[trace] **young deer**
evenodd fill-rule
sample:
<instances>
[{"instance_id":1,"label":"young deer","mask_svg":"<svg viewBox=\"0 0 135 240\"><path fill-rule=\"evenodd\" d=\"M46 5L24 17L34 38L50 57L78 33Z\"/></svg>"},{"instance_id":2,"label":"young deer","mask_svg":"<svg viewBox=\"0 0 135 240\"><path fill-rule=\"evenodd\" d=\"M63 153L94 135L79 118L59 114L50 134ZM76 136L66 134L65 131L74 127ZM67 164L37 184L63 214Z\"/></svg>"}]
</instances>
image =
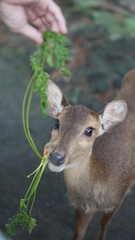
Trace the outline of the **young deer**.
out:
<instances>
[{"instance_id":1,"label":"young deer","mask_svg":"<svg viewBox=\"0 0 135 240\"><path fill-rule=\"evenodd\" d=\"M49 153L49 167L51 171L59 172L64 170L64 175L66 184L71 202L76 207L76 225L75 229L74 240L83 240L89 222L94 212L98 210L104 211L101 220L101 226L98 240L104 240L108 226L112 218L120 206L131 185L135 179L135 70L128 73L125 78L121 89L115 100L109 103L100 113L96 113L83 106L71 106L66 99L58 87L50 80L49 83L47 92L50 105L48 112L49 115L56 119L55 127L52 132L52 137L50 141L47 145ZM128 108L128 115L127 112L127 106Z\"/></svg>"}]
</instances>

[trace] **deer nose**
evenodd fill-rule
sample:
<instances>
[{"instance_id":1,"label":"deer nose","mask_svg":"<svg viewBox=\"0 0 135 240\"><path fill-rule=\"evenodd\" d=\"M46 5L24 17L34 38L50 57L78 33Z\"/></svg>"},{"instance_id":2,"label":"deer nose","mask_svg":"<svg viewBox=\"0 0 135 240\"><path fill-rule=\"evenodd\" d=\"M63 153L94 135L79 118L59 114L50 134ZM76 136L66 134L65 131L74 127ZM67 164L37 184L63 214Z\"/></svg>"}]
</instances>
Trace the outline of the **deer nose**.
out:
<instances>
[{"instance_id":1,"label":"deer nose","mask_svg":"<svg viewBox=\"0 0 135 240\"><path fill-rule=\"evenodd\" d=\"M51 152L49 156L49 160L55 165L58 166L64 163L64 160L65 156L57 152Z\"/></svg>"}]
</instances>

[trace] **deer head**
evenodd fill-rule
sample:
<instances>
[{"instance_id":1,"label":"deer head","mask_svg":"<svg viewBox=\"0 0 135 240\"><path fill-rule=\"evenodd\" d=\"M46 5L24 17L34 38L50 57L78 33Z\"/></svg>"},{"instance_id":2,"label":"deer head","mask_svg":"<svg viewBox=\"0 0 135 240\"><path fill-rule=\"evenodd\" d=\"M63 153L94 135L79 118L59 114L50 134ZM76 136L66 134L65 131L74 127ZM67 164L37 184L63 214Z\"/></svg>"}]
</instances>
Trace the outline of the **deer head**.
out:
<instances>
[{"instance_id":1,"label":"deer head","mask_svg":"<svg viewBox=\"0 0 135 240\"><path fill-rule=\"evenodd\" d=\"M106 106L99 114L83 106L79 105L75 106L71 106L56 84L49 80L47 92L48 97L48 101L50 106L47 111L49 115L55 119L55 125L52 131L52 136L50 141L47 145L49 154L49 166L50 170L57 172L63 171L66 168L70 168L75 167L78 163L82 161L86 161L90 156L92 151L92 147L94 142L96 138L106 132L110 132L118 127L118 126L125 118L127 111L127 104L122 100L113 101L106 105Z\"/></svg>"}]
</instances>

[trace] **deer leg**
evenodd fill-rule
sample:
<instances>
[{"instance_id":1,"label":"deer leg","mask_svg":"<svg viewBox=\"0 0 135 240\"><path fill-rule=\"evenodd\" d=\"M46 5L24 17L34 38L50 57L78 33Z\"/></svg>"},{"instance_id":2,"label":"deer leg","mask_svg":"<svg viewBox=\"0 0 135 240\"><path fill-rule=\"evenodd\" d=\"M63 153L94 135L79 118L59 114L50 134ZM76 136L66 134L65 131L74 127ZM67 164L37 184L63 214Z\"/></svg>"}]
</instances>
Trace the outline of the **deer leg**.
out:
<instances>
[{"instance_id":1,"label":"deer leg","mask_svg":"<svg viewBox=\"0 0 135 240\"><path fill-rule=\"evenodd\" d=\"M84 236L86 232L87 227L89 222L92 217L92 213L86 213L82 211L77 209L76 211L75 220L75 232L73 240L83 240Z\"/></svg>"},{"instance_id":2,"label":"deer leg","mask_svg":"<svg viewBox=\"0 0 135 240\"><path fill-rule=\"evenodd\" d=\"M101 215L100 225L100 229L99 236L98 240L105 240L105 238L108 226L110 223L112 219L112 218L115 214L117 210L118 209L114 209L114 210L108 213L103 213L102 217Z\"/></svg>"}]
</instances>

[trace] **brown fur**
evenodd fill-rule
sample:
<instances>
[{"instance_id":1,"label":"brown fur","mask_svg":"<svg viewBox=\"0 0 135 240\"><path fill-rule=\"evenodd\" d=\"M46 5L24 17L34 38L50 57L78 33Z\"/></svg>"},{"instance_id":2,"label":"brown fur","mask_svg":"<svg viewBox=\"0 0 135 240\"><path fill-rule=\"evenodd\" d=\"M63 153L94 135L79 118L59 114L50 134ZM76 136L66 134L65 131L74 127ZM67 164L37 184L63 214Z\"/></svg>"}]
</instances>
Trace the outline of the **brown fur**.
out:
<instances>
[{"instance_id":1,"label":"brown fur","mask_svg":"<svg viewBox=\"0 0 135 240\"><path fill-rule=\"evenodd\" d=\"M50 142L48 145L50 153L54 149L63 153L67 156L66 161L66 165L73 162L77 164L76 167L64 169L65 182L67 186L71 203L77 208L76 221L76 229L74 237L74 240L82 240L84 236L90 217L95 211L100 210L104 212L101 222L101 229L99 237L99 240L104 240L108 225L111 219L123 200L135 178L135 69L126 75L123 82L122 87L116 98L117 99L122 99L126 101L128 106L128 113L123 123L119 126L117 130L112 131L112 133L106 133L96 139L100 125L98 115L92 111L82 106L66 106L59 117L61 128L61 133L54 133ZM89 125L95 129L92 136L91 140L86 137L83 133L84 129L89 126ZM78 140L79 136L81 136L81 140Z\"/></svg>"}]
</instances>

